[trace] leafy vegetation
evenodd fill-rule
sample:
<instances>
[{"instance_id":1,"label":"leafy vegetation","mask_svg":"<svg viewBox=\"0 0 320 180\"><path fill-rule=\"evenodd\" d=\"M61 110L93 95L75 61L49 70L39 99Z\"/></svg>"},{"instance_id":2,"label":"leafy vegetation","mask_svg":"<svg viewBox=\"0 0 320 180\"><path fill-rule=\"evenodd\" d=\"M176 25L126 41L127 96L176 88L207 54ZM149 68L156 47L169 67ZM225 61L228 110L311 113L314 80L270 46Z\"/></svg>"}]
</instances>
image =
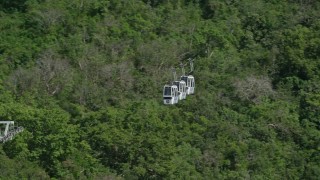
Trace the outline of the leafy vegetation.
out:
<instances>
[{"instance_id":1,"label":"leafy vegetation","mask_svg":"<svg viewBox=\"0 0 320 180\"><path fill-rule=\"evenodd\" d=\"M208 0L125 0L1 0L0 5L0 120L13 120L26 129L10 142L0 145L0 179L47 179L51 178L78 179L247 179L316 179L320 177L320 16L320 2L313 0L287 1L247 0L234 1ZM196 94L175 106L162 106L162 86L171 79L170 68L190 57L195 57Z\"/></svg>"}]
</instances>

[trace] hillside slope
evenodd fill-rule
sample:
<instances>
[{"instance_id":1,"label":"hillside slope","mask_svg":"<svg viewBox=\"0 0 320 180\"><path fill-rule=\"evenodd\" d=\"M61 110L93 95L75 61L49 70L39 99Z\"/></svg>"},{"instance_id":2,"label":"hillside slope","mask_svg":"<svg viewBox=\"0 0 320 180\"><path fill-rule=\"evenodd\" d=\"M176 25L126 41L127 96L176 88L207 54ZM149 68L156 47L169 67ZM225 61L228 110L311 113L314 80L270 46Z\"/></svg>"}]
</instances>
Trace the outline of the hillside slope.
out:
<instances>
[{"instance_id":1,"label":"hillside slope","mask_svg":"<svg viewBox=\"0 0 320 180\"><path fill-rule=\"evenodd\" d=\"M0 146L0 178L20 179L25 178L106 179L256 179L317 179L320 175L320 2L313 0L290 1L244 0L237 1L203 0L55 0L1 0L0 8L0 119L14 121L26 129L14 139ZM162 105L162 86L172 79L171 67L176 67L189 58L194 58L196 86L196 94L174 106Z\"/></svg>"}]
</instances>

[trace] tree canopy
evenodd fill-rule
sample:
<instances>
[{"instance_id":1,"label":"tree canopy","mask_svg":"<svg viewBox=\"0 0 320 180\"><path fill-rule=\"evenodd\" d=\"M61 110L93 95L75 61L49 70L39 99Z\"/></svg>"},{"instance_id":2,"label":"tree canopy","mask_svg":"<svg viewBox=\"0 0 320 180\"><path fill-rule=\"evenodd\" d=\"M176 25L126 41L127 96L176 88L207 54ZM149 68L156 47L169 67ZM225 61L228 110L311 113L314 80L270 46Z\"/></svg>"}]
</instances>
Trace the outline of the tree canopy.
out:
<instances>
[{"instance_id":1,"label":"tree canopy","mask_svg":"<svg viewBox=\"0 0 320 180\"><path fill-rule=\"evenodd\" d=\"M12 140L0 145L0 179L198 179L319 179L320 172L320 2L313 0L290 1L242 0L82 0L1 0L0 8L0 120L11 120L26 129ZM174 106L162 105L162 86L172 79L171 67L176 67L189 58L194 58L196 87L194 95Z\"/></svg>"}]
</instances>

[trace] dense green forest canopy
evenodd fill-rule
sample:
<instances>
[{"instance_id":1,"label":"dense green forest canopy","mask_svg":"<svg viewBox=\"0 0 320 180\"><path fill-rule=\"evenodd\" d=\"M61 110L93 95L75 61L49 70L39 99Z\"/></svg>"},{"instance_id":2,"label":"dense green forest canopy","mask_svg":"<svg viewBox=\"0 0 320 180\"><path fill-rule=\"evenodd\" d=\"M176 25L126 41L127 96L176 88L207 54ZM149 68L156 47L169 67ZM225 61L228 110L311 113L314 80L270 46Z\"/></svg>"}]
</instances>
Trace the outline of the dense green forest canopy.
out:
<instances>
[{"instance_id":1,"label":"dense green forest canopy","mask_svg":"<svg viewBox=\"0 0 320 180\"><path fill-rule=\"evenodd\" d=\"M0 145L0 179L47 179L51 178L74 179L265 179L318 179L320 175L320 2L315 0L152 0L0 0L0 119L14 121L26 129L11 141ZM194 58L196 86L196 94L174 106L162 105L162 86L173 78L169 67L176 66L190 57Z\"/></svg>"}]
</instances>

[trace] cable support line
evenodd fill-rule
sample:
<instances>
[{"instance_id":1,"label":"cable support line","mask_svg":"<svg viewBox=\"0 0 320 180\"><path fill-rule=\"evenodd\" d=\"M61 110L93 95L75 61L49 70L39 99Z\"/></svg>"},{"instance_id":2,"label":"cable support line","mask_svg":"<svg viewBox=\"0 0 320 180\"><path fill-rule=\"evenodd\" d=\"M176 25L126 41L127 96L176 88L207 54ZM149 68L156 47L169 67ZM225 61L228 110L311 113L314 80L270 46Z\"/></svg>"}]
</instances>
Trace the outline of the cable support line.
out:
<instances>
[{"instance_id":1,"label":"cable support line","mask_svg":"<svg viewBox=\"0 0 320 180\"><path fill-rule=\"evenodd\" d=\"M15 129L12 131L8 131L10 132L6 135L2 137L0 137L0 142L3 142L4 143L8 141L13 139L14 137L15 136L19 133L23 131L24 129L23 127L19 127Z\"/></svg>"},{"instance_id":2,"label":"cable support line","mask_svg":"<svg viewBox=\"0 0 320 180\"><path fill-rule=\"evenodd\" d=\"M181 68L182 70L182 75L185 75L185 68L183 68L189 65L190 65L190 71L187 73L189 74L193 72L194 70L194 64L193 66L194 59L190 58L186 60L190 61L185 63L181 62L179 63L181 64L171 67L171 69L177 69Z\"/></svg>"},{"instance_id":3,"label":"cable support line","mask_svg":"<svg viewBox=\"0 0 320 180\"><path fill-rule=\"evenodd\" d=\"M185 74L184 64L181 63L180 65L182 72L182 76L186 75Z\"/></svg>"},{"instance_id":4,"label":"cable support line","mask_svg":"<svg viewBox=\"0 0 320 180\"><path fill-rule=\"evenodd\" d=\"M2 135L1 128L0 130L0 142L4 143L8 141L13 139L17 134L22 132L25 129L22 127L14 127L14 121L0 121L0 124L4 124L5 125L5 129ZM10 127L10 125L13 125L13 127Z\"/></svg>"},{"instance_id":5,"label":"cable support line","mask_svg":"<svg viewBox=\"0 0 320 180\"><path fill-rule=\"evenodd\" d=\"M173 75L173 79L175 82L177 78L176 75L176 70L173 66L172 68Z\"/></svg>"}]
</instances>

